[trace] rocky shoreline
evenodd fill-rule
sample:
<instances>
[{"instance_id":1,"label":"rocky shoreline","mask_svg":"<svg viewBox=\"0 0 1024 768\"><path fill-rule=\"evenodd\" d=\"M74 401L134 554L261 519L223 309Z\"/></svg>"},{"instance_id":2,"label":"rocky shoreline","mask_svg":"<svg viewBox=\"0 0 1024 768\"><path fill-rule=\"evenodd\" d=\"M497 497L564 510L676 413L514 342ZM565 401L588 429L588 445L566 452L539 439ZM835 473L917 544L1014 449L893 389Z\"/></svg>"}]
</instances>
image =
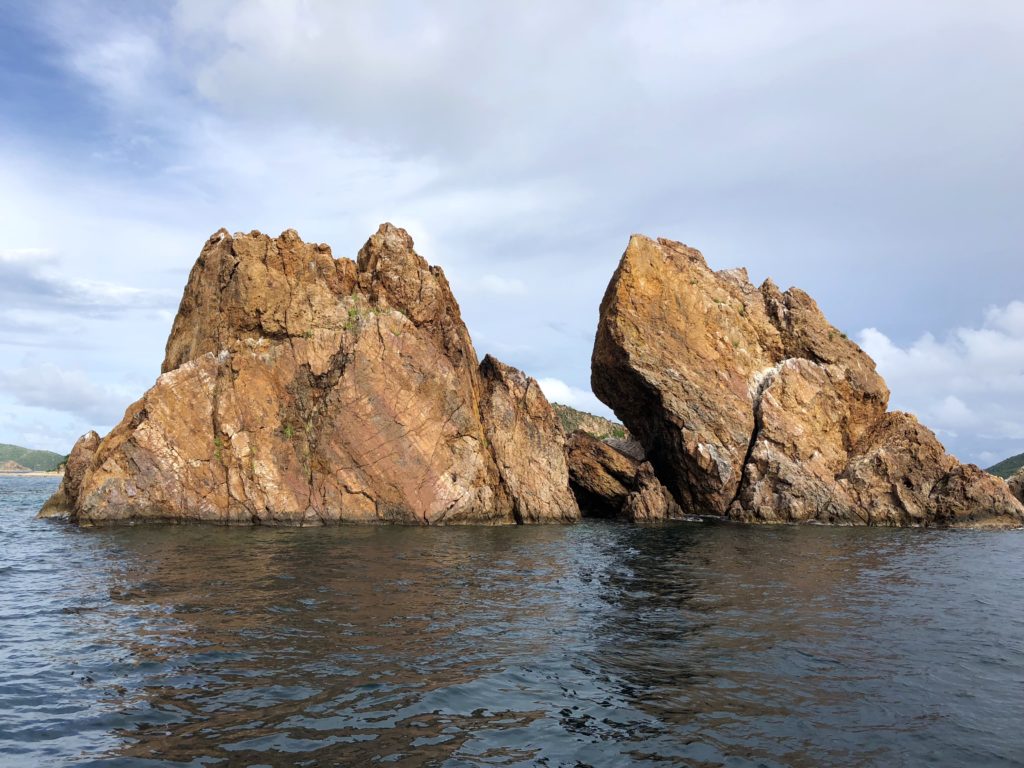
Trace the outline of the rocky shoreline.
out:
<instances>
[{"instance_id":1,"label":"rocky shoreline","mask_svg":"<svg viewBox=\"0 0 1024 768\"><path fill-rule=\"evenodd\" d=\"M418 256L406 231L384 223L353 260L335 259L327 245L304 243L292 229L277 237L220 231L209 239L191 273L171 332L160 378L106 438L90 432L75 444L61 486L39 514L81 523L190 522L319 526L339 523L466 524L568 523L589 515L640 522L708 516L737 522L950 527L1016 527L1024 524L1024 507L1006 483L947 455L933 434L908 414L887 412L888 390L868 356L827 322L811 298L795 288L783 293L769 281L755 288L742 270L710 271L700 253L679 243L633 236L602 302L592 364L592 388L623 422L588 421L551 407L535 380L489 356L479 362L444 273ZM564 431L563 423L602 432Z\"/></svg>"}]
</instances>

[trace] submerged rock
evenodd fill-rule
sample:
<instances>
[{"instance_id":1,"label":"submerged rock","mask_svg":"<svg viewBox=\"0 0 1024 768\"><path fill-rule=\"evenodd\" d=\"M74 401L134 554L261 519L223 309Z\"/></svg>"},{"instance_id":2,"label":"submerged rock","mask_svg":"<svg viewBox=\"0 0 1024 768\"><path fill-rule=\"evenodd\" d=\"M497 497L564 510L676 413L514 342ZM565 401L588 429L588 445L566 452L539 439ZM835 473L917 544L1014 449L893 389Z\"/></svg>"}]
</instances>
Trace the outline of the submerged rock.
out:
<instances>
[{"instance_id":1,"label":"submerged rock","mask_svg":"<svg viewBox=\"0 0 1024 768\"><path fill-rule=\"evenodd\" d=\"M869 356L826 320L812 298L796 288L781 292L770 280L755 288L742 269L712 272L700 252L679 243L636 235L630 241L603 299L592 361L592 387L643 445L653 469L686 515L714 515L750 522L819 522L874 525L1017 526L1024 522L1024 506L973 466L963 467L947 454L935 436L908 414L887 412L889 392Z\"/></svg>"},{"instance_id":2,"label":"submerged rock","mask_svg":"<svg viewBox=\"0 0 1024 768\"><path fill-rule=\"evenodd\" d=\"M221 230L209 239L191 273L167 345L161 376L106 438L88 435L75 446L62 487L46 506L45 514L64 513L80 523L154 520L309 525L343 522L393 522L417 524L573 521L580 515L569 489L563 436L556 417L534 380L489 358L481 368L444 273L417 255L407 232L385 223L352 260L333 258L328 246L306 243L291 229L275 239L257 232L233 235Z\"/></svg>"}]
</instances>

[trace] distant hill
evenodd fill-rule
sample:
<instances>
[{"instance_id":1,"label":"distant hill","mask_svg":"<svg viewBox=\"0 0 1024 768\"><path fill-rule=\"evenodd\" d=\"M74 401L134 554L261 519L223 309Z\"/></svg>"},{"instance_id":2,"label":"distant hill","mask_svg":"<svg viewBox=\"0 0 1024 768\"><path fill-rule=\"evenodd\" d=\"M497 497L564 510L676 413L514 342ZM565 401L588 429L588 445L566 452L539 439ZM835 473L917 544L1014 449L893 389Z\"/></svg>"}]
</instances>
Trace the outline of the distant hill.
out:
<instances>
[{"instance_id":1,"label":"distant hill","mask_svg":"<svg viewBox=\"0 0 1024 768\"><path fill-rule=\"evenodd\" d=\"M66 461L66 456L49 451L35 450L8 444L0 444L0 463L11 461L33 471L53 471Z\"/></svg>"},{"instance_id":2,"label":"distant hill","mask_svg":"<svg viewBox=\"0 0 1024 768\"><path fill-rule=\"evenodd\" d=\"M1007 479L1015 473L1019 469L1024 466L1024 453L1006 459L987 469L986 471L994 475Z\"/></svg>"},{"instance_id":3,"label":"distant hill","mask_svg":"<svg viewBox=\"0 0 1024 768\"><path fill-rule=\"evenodd\" d=\"M588 433L600 440L611 438L624 439L629 436L627 431L623 425L558 403L551 403L553 408L560 421L564 431L568 434L578 430Z\"/></svg>"}]
</instances>

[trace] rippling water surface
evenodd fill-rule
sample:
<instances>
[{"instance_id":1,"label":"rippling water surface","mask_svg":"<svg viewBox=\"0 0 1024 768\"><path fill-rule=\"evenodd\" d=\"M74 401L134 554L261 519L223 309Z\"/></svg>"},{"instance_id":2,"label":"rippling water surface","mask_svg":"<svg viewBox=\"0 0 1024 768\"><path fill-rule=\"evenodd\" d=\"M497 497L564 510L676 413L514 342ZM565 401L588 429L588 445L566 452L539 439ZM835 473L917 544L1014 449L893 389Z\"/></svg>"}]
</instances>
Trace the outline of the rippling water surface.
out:
<instances>
[{"instance_id":1,"label":"rippling water surface","mask_svg":"<svg viewBox=\"0 0 1024 768\"><path fill-rule=\"evenodd\" d=\"M82 530L32 517L56 483L50 478L0 478L0 764L13 766L130 765L666 766L1020 765L1024 759L1024 544L1023 534L681 525L418 529L354 527L298 530L158 527Z\"/></svg>"}]
</instances>

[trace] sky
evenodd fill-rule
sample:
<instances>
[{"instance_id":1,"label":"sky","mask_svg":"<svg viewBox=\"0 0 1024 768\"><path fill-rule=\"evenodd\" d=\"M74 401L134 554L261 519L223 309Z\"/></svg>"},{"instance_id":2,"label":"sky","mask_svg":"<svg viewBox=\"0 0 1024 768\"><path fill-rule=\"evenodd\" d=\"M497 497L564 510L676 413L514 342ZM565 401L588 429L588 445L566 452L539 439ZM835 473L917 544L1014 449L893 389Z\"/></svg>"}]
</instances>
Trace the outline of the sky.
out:
<instances>
[{"instance_id":1,"label":"sky","mask_svg":"<svg viewBox=\"0 0 1024 768\"><path fill-rule=\"evenodd\" d=\"M775 0L476 2L189 0L150 2L0 0L0 441L64 452L89 428L105 433L155 380L180 293L202 244L215 230L279 232L289 228L350 258L383 220L409 229L422 256L446 269L480 356L488 352L534 376L552 399L608 415L589 389L589 362L601 296L632 232L668 237L701 249L714 269L746 266L757 283L766 277L808 290L832 322L866 347L891 387L893 407L915 412L960 459L986 465L1024 449L1024 81L1024 2Z\"/></svg>"}]
</instances>

